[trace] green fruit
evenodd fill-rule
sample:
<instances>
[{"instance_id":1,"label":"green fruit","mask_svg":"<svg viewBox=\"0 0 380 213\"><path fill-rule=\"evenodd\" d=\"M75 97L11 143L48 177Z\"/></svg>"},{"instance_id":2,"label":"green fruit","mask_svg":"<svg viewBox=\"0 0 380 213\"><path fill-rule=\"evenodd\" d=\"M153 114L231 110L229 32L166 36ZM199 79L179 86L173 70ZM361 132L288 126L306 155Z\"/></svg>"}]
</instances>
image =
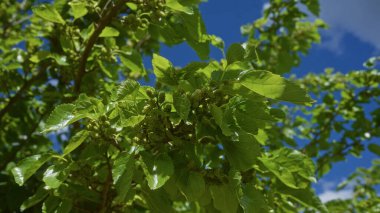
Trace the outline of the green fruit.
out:
<instances>
[{"instance_id":1,"label":"green fruit","mask_svg":"<svg viewBox=\"0 0 380 213\"><path fill-rule=\"evenodd\" d=\"M214 96L219 97L217 96L222 96L223 94L222 90L218 89L217 89L212 92Z\"/></svg>"},{"instance_id":2,"label":"green fruit","mask_svg":"<svg viewBox=\"0 0 380 213\"><path fill-rule=\"evenodd\" d=\"M161 91L159 94L158 101L159 103L163 103L165 100L165 93Z\"/></svg>"},{"instance_id":3,"label":"green fruit","mask_svg":"<svg viewBox=\"0 0 380 213\"><path fill-rule=\"evenodd\" d=\"M199 101L201 99L202 91L198 89L196 90L195 90L191 96L191 99L194 101Z\"/></svg>"},{"instance_id":4,"label":"green fruit","mask_svg":"<svg viewBox=\"0 0 380 213\"><path fill-rule=\"evenodd\" d=\"M152 108L148 105L147 105L145 106L144 107L142 113L145 114L149 113L149 112L151 109Z\"/></svg>"},{"instance_id":5,"label":"green fruit","mask_svg":"<svg viewBox=\"0 0 380 213\"><path fill-rule=\"evenodd\" d=\"M111 125L109 121L105 121L104 124L106 127L110 127Z\"/></svg>"},{"instance_id":6,"label":"green fruit","mask_svg":"<svg viewBox=\"0 0 380 213\"><path fill-rule=\"evenodd\" d=\"M89 130L93 130L93 124L91 123L90 122L87 126L88 131Z\"/></svg>"},{"instance_id":7,"label":"green fruit","mask_svg":"<svg viewBox=\"0 0 380 213\"><path fill-rule=\"evenodd\" d=\"M171 105L166 105L164 109L164 111L168 113L171 112L171 107L172 109Z\"/></svg>"},{"instance_id":8,"label":"green fruit","mask_svg":"<svg viewBox=\"0 0 380 213\"><path fill-rule=\"evenodd\" d=\"M146 93L150 98L154 98L155 96L154 91L153 91L149 89L146 91Z\"/></svg>"},{"instance_id":9,"label":"green fruit","mask_svg":"<svg viewBox=\"0 0 380 213\"><path fill-rule=\"evenodd\" d=\"M107 118L105 115L102 115L100 118L101 121L104 122L108 119Z\"/></svg>"}]
</instances>

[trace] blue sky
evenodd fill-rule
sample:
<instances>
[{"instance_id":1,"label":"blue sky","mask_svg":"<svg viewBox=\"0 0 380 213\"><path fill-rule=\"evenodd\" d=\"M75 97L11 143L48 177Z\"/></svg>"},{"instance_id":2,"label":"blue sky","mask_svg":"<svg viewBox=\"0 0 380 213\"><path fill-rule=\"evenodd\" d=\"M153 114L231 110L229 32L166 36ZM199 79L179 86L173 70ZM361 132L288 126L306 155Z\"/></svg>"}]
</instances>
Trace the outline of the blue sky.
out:
<instances>
[{"instance_id":1,"label":"blue sky","mask_svg":"<svg viewBox=\"0 0 380 213\"><path fill-rule=\"evenodd\" d=\"M309 72L321 72L328 67L332 67L342 72L346 72L357 69L362 69L363 62L372 56L380 55L380 25L378 22L380 19L380 14L378 10L380 7L380 1L376 0L368 0L364 1L354 0L321 0L321 17L331 27L327 30L322 32L322 43L318 45L314 45L309 55L304 57L299 67L295 68L291 73L301 76ZM201 4L200 8L209 34L214 34L221 37L225 42L227 47L231 44L237 42L243 42L244 38L240 34L240 26L244 24L249 23L261 16L262 10L267 1L263 0L209 0L208 2ZM345 190L338 192L333 192L336 185L356 169L356 167L369 167L371 161L376 156L366 151L361 159L349 157L347 161L334 165L331 173L322 178L316 186L317 191L323 201L325 201L335 198L349 198L352 194L351 189ZM169 59L177 66L183 66L192 61L199 60L194 51L185 44L173 47L164 47L160 53ZM222 56L217 50L213 50L210 57L218 59Z\"/></svg>"}]
</instances>

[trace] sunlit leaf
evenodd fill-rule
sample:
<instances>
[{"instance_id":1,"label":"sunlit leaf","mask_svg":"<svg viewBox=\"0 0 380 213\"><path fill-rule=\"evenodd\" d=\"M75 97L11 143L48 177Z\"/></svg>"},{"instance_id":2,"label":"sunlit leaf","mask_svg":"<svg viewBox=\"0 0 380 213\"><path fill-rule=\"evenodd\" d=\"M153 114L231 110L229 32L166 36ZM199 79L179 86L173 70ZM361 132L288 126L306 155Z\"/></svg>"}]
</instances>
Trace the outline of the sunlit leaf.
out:
<instances>
[{"instance_id":1,"label":"sunlit leaf","mask_svg":"<svg viewBox=\"0 0 380 213\"><path fill-rule=\"evenodd\" d=\"M240 77L239 81L242 85L246 87L252 91L269 98L278 100L291 102L297 104L310 105L314 101L307 95L306 91L294 83L287 80L280 76L267 71L252 71L246 73Z\"/></svg>"},{"instance_id":2,"label":"sunlit leaf","mask_svg":"<svg viewBox=\"0 0 380 213\"><path fill-rule=\"evenodd\" d=\"M20 161L17 165L17 166L12 169L12 173L15 179L15 182L20 185L23 185L37 170L51 158L51 154L38 154L26 158Z\"/></svg>"},{"instance_id":3,"label":"sunlit leaf","mask_svg":"<svg viewBox=\"0 0 380 213\"><path fill-rule=\"evenodd\" d=\"M84 2L77 2L73 1L75 2L69 2L70 7L71 7L74 18L76 19L80 18L84 16L88 13L88 11L86 7L86 3Z\"/></svg>"},{"instance_id":4,"label":"sunlit leaf","mask_svg":"<svg viewBox=\"0 0 380 213\"><path fill-rule=\"evenodd\" d=\"M65 148L63 152L63 155L66 155L70 153L80 146L88 137L89 135L89 131L83 130L76 134L70 139L69 143Z\"/></svg>"},{"instance_id":5,"label":"sunlit leaf","mask_svg":"<svg viewBox=\"0 0 380 213\"><path fill-rule=\"evenodd\" d=\"M42 4L32 8L33 13L42 18L48 21L61 24L65 24L65 22L61 16L57 11L55 8L50 5L46 4Z\"/></svg>"},{"instance_id":6,"label":"sunlit leaf","mask_svg":"<svg viewBox=\"0 0 380 213\"><path fill-rule=\"evenodd\" d=\"M265 156L259 158L259 159L269 171L273 173L277 178L290 188L299 189L307 188L311 183L316 181L314 177L315 168L312 160L298 151L287 148L281 148L265 155Z\"/></svg>"},{"instance_id":7,"label":"sunlit leaf","mask_svg":"<svg viewBox=\"0 0 380 213\"><path fill-rule=\"evenodd\" d=\"M150 189L154 190L159 188L164 185L173 173L174 172L174 168L173 163L171 159L168 155L164 154L157 156L151 156L153 155L147 153L143 153L142 155L142 159L145 165L145 169L144 169L148 183Z\"/></svg>"},{"instance_id":8,"label":"sunlit leaf","mask_svg":"<svg viewBox=\"0 0 380 213\"><path fill-rule=\"evenodd\" d=\"M23 202L20 208L20 211L23 211L43 201L48 195L48 191L46 190L41 186L37 189L36 193Z\"/></svg>"},{"instance_id":9,"label":"sunlit leaf","mask_svg":"<svg viewBox=\"0 0 380 213\"><path fill-rule=\"evenodd\" d=\"M75 105L71 104L63 104L58 106L57 106L50 115L46 122L45 129L44 127L43 132L46 132L58 130L63 128L81 118L77 117L74 112L75 108Z\"/></svg>"},{"instance_id":10,"label":"sunlit leaf","mask_svg":"<svg viewBox=\"0 0 380 213\"><path fill-rule=\"evenodd\" d=\"M173 66L170 61L163 57L156 54L153 54L153 58L152 62L154 74L155 74L158 80L166 84L171 85L175 85L178 83L174 78L174 73L175 71Z\"/></svg>"},{"instance_id":11,"label":"sunlit leaf","mask_svg":"<svg viewBox=\"0 0 380 213\"><path fill-rule=\"evenodd\" d=\"M328 211L324 205L318 197L317 197L315 192L311 189L306 188L304 189L296 189L288 187L283 184L277 184L277 190L281 191L284 195L291 197L291 198L296 200L306 207L309 207L317 210L324 213L327 213Z\"/></svg>"},{"instance_id":12,"label":"sunlit leaf","mask_svg":"<svg viewBox=\"0 0 380 213\"><path fill-rule=\"evenodd\" d=\"M65 164L58 164L49 166L46 170L43 176L43 181L45 182L46 186L46 188L50 189L54 189L57 188L64 182L68 175L68 173L71 167L71 165L69 164L63 163Z\"/></svg>"},{"instance_id":13,"label":"sunlit leaf","mask_svg":"<svg viewBox=\"0 0 380 213\"><path fill-rule=\"evenodd\" d=\"M119 31L114 28L110 27L105 27L99 36L100 37L115 37L119 36L120 32L119 34Z\"/></svg>"},{"instance_id":14,"label":"sunlit leaf","mask_svg":"<svg viewBox=\"0 0 380 213\"><path fill-rule=\"evenodd\" d=\"M166 2L166 6L174 10L175 11L183 12L189 14L193 14L193 11L191 7L188 7L181 4L180 1L176 0L167 0Z\"/></svg>"}]
</instances>

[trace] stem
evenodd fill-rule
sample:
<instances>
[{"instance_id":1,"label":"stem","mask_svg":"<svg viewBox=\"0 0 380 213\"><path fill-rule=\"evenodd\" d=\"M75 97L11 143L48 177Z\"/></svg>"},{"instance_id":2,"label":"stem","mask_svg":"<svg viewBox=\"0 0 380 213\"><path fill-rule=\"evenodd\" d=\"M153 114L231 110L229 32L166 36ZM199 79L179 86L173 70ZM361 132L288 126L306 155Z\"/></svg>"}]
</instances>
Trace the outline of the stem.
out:
<instances>
[{"instance_id":1,"label":"stem","mask_svg":"<svg viewBox=\"0 0 380 213\"><path fill-rule=\"evenodd\" d=\"M110 162L110 158L107 156L107 152L106 155L108 172L107 178L104 184L103 190L102 193L102 201L101 205L100 210L101 213L111 212L111 208L109 208L110 203L109 194L110 189L112 185L113 180L112 173L112 167Z\"/></svg>"},{"instance_id":2,"label":"stem","mask_svg":"<svg viewBox=\"0 0 380 213\"><path fill-rule=\"evenodd\" d=\"M33 85L34 81L38 80L44 73L45 69L46 68L41 68L37 75L34 76L30 79L26 81L23 85L17 92L13 97L11 97L9 101L6 105L0 112L0 121L1 121L4 115L11 109L13 105L21 99L24 92L26 91Z\"/></svg>"},{"instance_id":3,"label":"stem","mask_svg":"<svg viewBox=\"0 0 380 213\"><path fill-rule=\"evenodd\" d=\"M90 54L92 49L96 42L99 36L105 27L111 22L113 18L117 16L119 10L122 8L123 4L127 2L129 0L120 0L119 2L112 7L108 11L104 16L100 18L99 22L95 25L97 26L94 32L90 37L86 45L82 55L80 59L79 69L75 80L74 91L77 95L80 92L81 84L83 78L86 72L86 66L87 60Z\"/></svg>"}]
</instances>

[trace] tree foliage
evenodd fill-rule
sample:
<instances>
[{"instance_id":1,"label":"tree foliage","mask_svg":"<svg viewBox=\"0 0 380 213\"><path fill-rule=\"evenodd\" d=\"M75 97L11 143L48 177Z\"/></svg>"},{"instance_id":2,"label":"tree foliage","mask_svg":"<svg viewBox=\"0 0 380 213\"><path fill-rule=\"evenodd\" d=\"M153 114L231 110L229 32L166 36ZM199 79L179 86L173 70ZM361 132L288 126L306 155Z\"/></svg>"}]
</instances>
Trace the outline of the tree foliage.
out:
<instances>
[{"instance_id":1,"label":"tree foliage","mask_svg":"<svg viewBox=\"0 0 380 213\"><path fill-rule=\"evenodd\" d=\"M215 35L208 34L198 7L200 0L57 0L50 2L5 0L0 3L0 145L0 196L3 201L0 211L5 212L25 211L30 212L241 212L340 212L339 208L363 209L367 208L378 209L378 198L374 185L378 183L377 160L369 170L361 169L349 179L359 181L353 201L333 201L326 205L321 202L312 187L317 179L330 171L332 163L343 160L349 154L359 156L366 147L380 156L379 145L375 143L365 144L366 140L380 136L379 86L380 78L374 57L366 63L366 70L343 74L328 70L322 74L310 74L300 79L290 79L283 76L299 64L302 54L307 54L312 44L320 41L319 30L326 27L322 20L308 21L308 13L300 9L302 3L314 16L319 14L319 1L272 0L261 18L242 27L242 34L247 38L243 44L235 43L226 48L222 39ZM196 52L200 60L179 68L158 53L162 44L173 46L185 42ZM224 56L221 60L210 59L209 55L211 46L218 48ZM152 70L146 68L143 59L151 56ZM378 104L369 114L364 109L368 103ZM341 139L330 139L334 132L340 133ZM308 140L305 146L299 139Z\"/></svg>"}]
</instances>

